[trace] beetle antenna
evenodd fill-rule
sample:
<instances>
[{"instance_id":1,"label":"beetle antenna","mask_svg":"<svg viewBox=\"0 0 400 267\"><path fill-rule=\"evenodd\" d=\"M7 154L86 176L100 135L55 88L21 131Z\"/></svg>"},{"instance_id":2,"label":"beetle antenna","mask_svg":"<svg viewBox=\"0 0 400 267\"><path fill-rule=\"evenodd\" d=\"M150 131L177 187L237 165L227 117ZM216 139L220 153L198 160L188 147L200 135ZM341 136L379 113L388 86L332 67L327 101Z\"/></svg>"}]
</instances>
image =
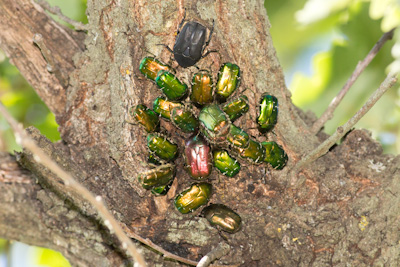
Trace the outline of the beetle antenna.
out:
<instances>
[{"instance_id":1,"label":"beetle antenna","mask_svg":"<svg viewBox=\"0 0 400 267\"><path fill-rule=\"evenodd\" d=\"M198 71L202 70L196 65L193 66L198 69L196 70Z\"/></svg>"},{"instance_id":2,"label":"beetle antenna","mask_svg":"<svg viewBox=\"0 0 400 267\"><path fill-rule=\"evenodd\" d=\"M153 53L147 50L145 50L146 52L150 54L154 57L156 58L157 56Z\"/></svg>"},{"instance_id":3,"label":"beetle antenna","mask_svg":"<svg viewBox=\"0 0 400 267\"><path fill-rule=\"evenodd\" d=\"M168 46L164 44L157 44L155 45L164 46L169 52L173 53L173 50Z\"/></svg>"},{"instance_id":4,"label":"beetle antenna","mask_svg":"<svg viewBox=\"0 0 400 267\"><path fill-rule=\"evenodd\" d=\"M176 34L177 36L180 32L181 27L182 27L186 17L186 7L184 10L184 15L182 20L178 26L177 32Z\"/></svg>"},{"instance_id":5,"label":"beetle antenna","mask_svg":"<svg viewBox=\"0 0 400 267\"><path fill-rule=\"evenodd\" d=\"M208 46L211 40L212 34L214 30L215 21L213 18L213 25L210 31L209 37L206 43L205 42L205 47Z\"/></svg>"}]
</instances>

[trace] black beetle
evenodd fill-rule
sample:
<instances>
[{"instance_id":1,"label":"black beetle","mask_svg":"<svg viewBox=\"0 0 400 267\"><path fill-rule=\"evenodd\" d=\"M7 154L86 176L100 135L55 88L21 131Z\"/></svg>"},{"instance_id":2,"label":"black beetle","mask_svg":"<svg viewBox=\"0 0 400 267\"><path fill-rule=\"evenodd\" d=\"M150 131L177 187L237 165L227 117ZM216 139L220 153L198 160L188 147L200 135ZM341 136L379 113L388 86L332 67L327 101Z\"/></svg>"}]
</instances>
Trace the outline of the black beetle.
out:
<instances>
[{"instance_id":1,"label":"black beetle","mask_svg":"<svg viewBox=\"0 0 400 267\"><path fill-rule=\"evenodd\" d=\"M179 25L177 33L177 37L172 51L168 46L165 46L170 52L174 54L174 57L180 66L186 68L195 65L200 59L204 57L210 53L216 51L209 51L204 54L204 50L208 45L211 39L214 27L214 20L207 42L206 39L206 32L207 28L199 23L194 21L188 22L182 27L184 23L186 15L186 11L184 17Z\"/></svg>"}]
</instances>

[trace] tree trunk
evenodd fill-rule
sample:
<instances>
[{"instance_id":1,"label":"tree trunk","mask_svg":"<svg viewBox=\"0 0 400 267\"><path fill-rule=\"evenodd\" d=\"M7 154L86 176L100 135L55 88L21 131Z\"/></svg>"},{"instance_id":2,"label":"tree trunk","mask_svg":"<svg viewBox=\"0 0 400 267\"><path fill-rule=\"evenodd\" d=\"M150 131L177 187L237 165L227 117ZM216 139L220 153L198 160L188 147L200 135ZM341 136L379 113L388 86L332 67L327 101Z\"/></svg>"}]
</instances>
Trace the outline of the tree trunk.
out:
<instances>
[{"instance_id":1,"label":"tree trunk","mask_svg":"<svg viewBox=\"0 0 400 267\"><path fill-rule=\"evenodd\" d=\"M243 266L331 266L400 265L398 227L400 176L400 158L382 154L381 146L372 139L367 131L355 130L347 134L342 143L292 177L288 174L296 162L325 140L326 134L311 135L310 130L314 117L299 110L291 102L269 32L269 23L263 1L125 1L87 1L88 29L86 34L69 30L53 21L38 4L27 0L0 0L0 45L56 116L63 141L53 144L32 128L28 132L54 160L95 194L102 197L111 211L129 233L134 232L173 253L197 261L221 242L229 243L231 249L228 255L221 258L218 264L239 264ZM290 157L284 170L275 170L263 165L252 165L242 161L242 170L236 177L228 178L214 170L209 180L213 186L212 203L223 203L239 213L243 221L242 231L228 236L222 235L196 212L188 215L179 214L173 204L174 197L193 182L183 168L183 158L176 159L177 175L170 192L165 197L156 197L142 188L136 180L137 174L147 169L146 135L141 127L129 124L129 108L140 103L152 106L152 102L160 93L154 84L145 79L138 69L141 60L151 52L165 62L170 62L176 67L177 76L189 84L195 68L183 69L171 61L171 54L159 43L173 47L176 31L186 8L187 18L210 27L215 19L215 29L209 49L219 51L201 59L197 66L212 71L215 81L220 64L231 61L241 67L242 75L238 92L248 96L251 106L249 112L235 123L259 141L272 140L281 145ZM57 179L50 171L35 161L33 155L25 151L15 158L1 153L0 237L51 248L62 252L74 266L116 266L128 264L127 258L116 246L116 240L103 225L94 209ZM271 134L261 135L256 128L255 120L260 97L265 91L275 95L279 101L278 123ZM144 246L142 252L150 266L178 266L179 262L165 261L162 256ZM162 127L179 144L182 155L185 138L169 122L162 121ZM35 33L43 36L41 49L31 41ZM51 51L51 60L44 58L43 45ZM46 70L50 62L52 73Z\"/></svg>"}]
</instances>

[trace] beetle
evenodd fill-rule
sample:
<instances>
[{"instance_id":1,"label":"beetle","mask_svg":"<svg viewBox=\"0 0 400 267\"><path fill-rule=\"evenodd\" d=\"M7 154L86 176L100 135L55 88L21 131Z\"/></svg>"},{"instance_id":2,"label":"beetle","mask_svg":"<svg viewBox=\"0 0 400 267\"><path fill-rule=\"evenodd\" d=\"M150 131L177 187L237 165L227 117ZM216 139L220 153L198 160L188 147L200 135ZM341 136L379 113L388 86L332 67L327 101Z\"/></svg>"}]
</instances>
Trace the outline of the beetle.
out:
<instances>
[{"instance_id":1,"label":"beetle","mask_svg":"<svg viewBox=\"0 0 400 267\"><path fill-rule=\"evenodd\" d=\"M153 110L149 109L144 105L142 104L137 105L137 106L130 109L130 115L134 117L137 121L139 123L144 127L147 132L151 132L158 131L159 129L159 119L157 115Z\"/></svg>"},{"instance_id":2,"label":"beetle","mask_svg":"<svg viewBox=\"0 0 400 267\"><path fill-rule=\"evenodd\" d=\"M231 177L235 176L240 170L241 169L240 164L237 160L231 157L226 150L214 150L213 152L213 156L214 166L224 175Z\"/></svg>"},{"instance_id":3,"label":"beetle","mask_svg":"<svg viewBox=\"0 0 400 267\"><path fill-rule=\"evenodd\" d=\"M199 180L203 179L207 177L211 174L212 170L212 161L211 148L206 140L199 134L194 134L185 141L185 146L184 153L186 165L186 169L190 176L194 179Z\"/></svg>"},{"instance_id":4,"label":"beetle","mask_svg":"<svg viewBox=\"0 0 400 267\"><path fill-rule=\"evenodd\" d=\"M214 19L213 21L213 25L210 31L207 42L206 37L207 28L201 24L197 22L193 21L188 22L184 24L186 16L186 10L184 16L178 27L177 35L173 49L171 50L168 46L161 44L167 48L173 54L176 61L181 67L186 68L194 65L202 58L206 56L210 53L215 51L208 51L204 53L205 48L207 47L211 40L212 35L214 28Z\"/></svg>"},{"instance_id":5,"label":"beetle","mask_svg":"<svg viewBox=\"0 0 400 267\"><path fill-rule=\"evenodd\" d=\"M168 71L162 70L158 72L157 77L155 81L157 85L162 91L169 101L170 100L177 100L181 99L185 97L188 91L188 86L184 83L183 83L176 78L175 75Z\"/></svg>"},{"instance_id":6,"label":"beetle","mask_svg":"<svg viewBox=\"0 0 400 267\"><path fill-rule=\"evenodd\" d=\"M225 102L228 97L233 94L237 87L239 86L241 73L238 65L231 63L226 63L222 65L218 74L218 80L216 86L216 91L215 89L216 97L220 103Z\"/></svg>"},{"instance_id":7,"label":"beetle","mask_svg":"<svg viewBox=\"0 0 400 267\"><path fill-rule=\"evenodd\" d=\"M259 115L257 119L258 126L260 133L264 133L270 130L275 126L277 122L278 112L278 99L274 96L267 93L264 93L261 98L260 103L259 110Z\"/></svg>"},{"instance_id":8,"label":"beetle","mask_svg":"<svg viewBox=\"0 0 400 267\"><path fill-rule=\"evenodd\" d=\"M286 153L277 143L272 141L273 142L263 142L261 143L264 147L266 150L266 154L264 159L264 163L265 162L271 165L274 169L281 170L286 164L288 160L288 157Z\"/></svg>"},{"instance_id":9,"label":"beetle","mask_svg":"<svg viewBox=\"0 0 400 267\"><path fill-rule=\"evenodd\" d=\"M138 179L139 183L141 183L143 188L147 189L151 189L155 187L158 187L168 185L174 179L175 175L175 166L171 164L164 164L153 169L139 174Z\"/></svg>"},{"instance_id":10,"label":"beetle","mask_svg":"<svg viewBox=\"0 0 400 267\"><path fill-rule=\"evenodd\" d=\"M227 115L221 110L219 106L215 104L210 105L206 106L200 111L199 115L200 127L201 131L210 143L215 144L221 144L225 142L229 133L230 129L231 123Z\"/></svg>"},{"instance_id":11,"label":"beetle","mask_svg":"<svg viewBox=\"0 0 400 267\"><path fill-rule=\"evenodd\" d=\"M250 162L256 164L260 164L264 161L266 153L266 150L264 146L260 143L251 139L250 138L249 143L249 144L246 148L232 147L233 152L237 153L241 158L245 159Z\"/></svg>"},{"instance_id":12,"label":"beetle","mask_svg":"<svg viewBox=\"0 0 400 267\"><path fill-rule=\"evenodd\" d=\"M147 145L150 152L152 154L158 158L162 160L170 161L174 160L177 156L178 152L178 146L172 142L168 140L165 136L159 133L152 133L147 136Z\"/></svg>"},{"instance_id":13,"label":"beetle","mask_svg":"<svg viewBox=\"0 0 400 267\"><path fill-rule=\"evenodd\" d=\"M164 70L168 71L172 71L172 68L158 60L154 57L145 57L141 62L139 68L139 69L143 75L147 78L153 80L154 82L156 78L159 71Z\"/></svg>"},{"instance_id":14,"label":"beetle","mask_svg":"<svg viewBox=\"0 0 400 267\"><path fill-rule=\"evenodd\" d=\"M230 127L230 129L229 133L227 137L227 141L232 145L239 148L246 148L249 146L250 138L248 134L240 128L232 124Z\"/></svg>"},{"instance_id":15,"label":"beetle","mask_svg":"<svg viewBox=\"0 0 400 267\"><path fill-rule=\"evenodd\" d=\"M170 120L171 118L171 112L173 108L177 107L181 107L183 106L181 103L167 100L165 97L158 97L154 100L153 104L153 108L154 112L155 112L162 117L167 120Z\"/></svg>"},{"instance_id":16,"label":"beetle","mask_svg":"<svg viewBox=\"0 0 400 267\"><path fill-rule=\"evenodd\" d=\"M192 184L190 188L185 190L181 193L176 196L174 203L175 206L178 211L183 214L186 214L193 211L203 205L207 204L212 192L212 188L211 184L202 182L204 183L198 183Z\"/></svg>"},{"instance_id":17,"label":"beetle","mask_svg":"<svg viewBox=\"0 0 400 267\"><path fill-rule=\"evenodd\" d=\"M192 88L190 96L190 99L196 106L201 107L205 105L206 104L211 104L213 101L214 86L213 85L212 75L207 71L205 70L201 70L195 74L194 75L192 81Z\"/></svg>"},{"instance_id":18,"label":"beetle","mask_svg":"<svg viewBox=\"0 0 400 267\"><path fill-rule=\"evenodd\" d=\"M222 106L223 111L226 113L231 121L232 122L243 115L244 114L249 110L249 106L248 101L249 103L247 96L243 95Z\"/></svg>"},{"instance_id":19,"label":"beetle","mask_svg":"<svg viewBox=\"0 0 400 267\"><path fill-rule=\"evenodd\" d=\"M220 230L233 234L240 230L242 222L241 217L234 211L228 207L222 204L211 204L202 210L202 214L209 222L213 226Z\"/></svg>"},{"instance_id":20,"label":"beetle","mask_svg":"<svg viewBox=\"0 0 400 267\"><path fill-rule=\"evenodd\" d=\"M186 133L193 132L197 130L199 126L199 122L191 110L190 107L184 106L180 106L173 108L171 111L171 121L176 127L180 129L184 132Z\"/></svg>"}]
</instances>

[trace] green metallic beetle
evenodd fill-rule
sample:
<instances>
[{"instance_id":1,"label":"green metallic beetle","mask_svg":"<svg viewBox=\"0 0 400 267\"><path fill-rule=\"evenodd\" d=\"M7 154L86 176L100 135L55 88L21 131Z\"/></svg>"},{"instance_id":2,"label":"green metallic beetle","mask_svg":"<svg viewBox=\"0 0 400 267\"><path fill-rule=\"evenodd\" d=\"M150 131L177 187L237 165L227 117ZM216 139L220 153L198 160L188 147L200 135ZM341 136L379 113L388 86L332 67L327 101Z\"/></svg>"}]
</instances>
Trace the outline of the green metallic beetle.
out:
<instances>
[{"instance_id":1,"label":"green metallic beetle","mask_svg":"<svg viewBox=\"0 0 400 267\"><path fill-rule=\"evenodd\" d=\"M235 64L230 63L226 63L222 65L218 74L218 80L216 86L216 91L217 99L221 102L225 102L228 97L233 94L234 90L235 91L239 84L240 80L240 68Z\"/></svg>"},{"instance_id":2,"label":"green metallic beetle","mask_svg":"<svg viewBox=\"0 0 400 267\"><path fill-rule=\"evenodd\" d=\"M240 230L242 222L241 218L238 214L228 207L222 204L212 204L202 209L202 215L207 219L210 224L220 230L233 234Z\"/></svg>"},{"instance_id":3,"label":"green metallic beetle","mask_svg":"<svg viewBox=\"0 0 400 267\"><path fill-rule=\"evenodd\" d=\"M159 129L159 119L156 113L152 110L147 108L145 105L140 104L135 107L136 108L131 108L130 113L136 120L139 123L144 126L144 127L147 132L151 132L158 131Z\"/></svg>"},{"instance_id":4,"label":"green metallic beetle","mask_svg":"<svg viewBox=\"0 0 400 267\"><path fill-rule=\"evenodd\" d=\"M229 118L232 122L244 114L249 110L248 98L244 95L241 96L222 106L222 110L227 114Z\"/></svg>"},{"instance_id":5,"label":"green metallic beetle","mask_svg":"<svg viewBox=\"0 0 400 267\"><path fill-rule=\"evenodd\" d=\"M196 183L192 184L190 188L185 190L181 193L177 195L174 202L175 206L180 213L185 214L192 212L201 206L207 204L212 192L212 188L211 184L207 183Z\"/></svg>"},{"instance_id":6,"label":"green metallic beetle","mask_svg":"<svg viewBox=\"0 0 400 267\"><path fill-rule=\"evenodd\" d=\"M230 156L226 150L214 150L213 152L214 166L224 175L231 177L235 176L240 170L241 168L240 163L235 159Z\"/></svg>"},{"instance_id":7,"label":"green metallic beetle","mask_svg":"<svg viewBox=\"0 0 400 267\"><path fill-rule=\"evenodd\" d=\"M187 95L188 91L188 86L177 79L177 77L173 74L171 72L162 70L158 72L157 76L155 81L157 85L162 91L166 96L168 100L178 100L183 98Z\"/></svg>"},{"instance_id":8,"label":"green metallic beetle","mask_svg":"<svg viewBox=\"0 0 400 267\"><path fill-rule=\"evenodd\" d=\"M158 97L154 100L153 105L153 110L159 115L165 119L170 120L171 114L172 109L176 107L183 107L182 103L170 101L168 100L164 97Z\"/></svg>"},{"instance_id":9,"label":"green metallic beetle","mask_svg":"<svg viewBox=\"0 0 400 267\"><path fill-rule=\"evenodd\" d=\"M202 70L195 74L194 75L192 81L192 88L190 96L191 101L197 106L201 107L202 106L207 104L211 104L213 101L213 90L214 92L212 77L209 72L205 70Z\"/></svg>"},{"instance_id":10,"label":"green metallic beetle","mask_svg":"<svg viewBox=\"0 0 400 267\"><path fill-rule=\"evenodd\" d=\"M221 110L219 106L215 104L210 105L206 106L200 111L199 115L199 119L202 132L209 142L213 144L220 144L226 141L228 134L230 130L231 123L227 115Z\"/></svg>"},{"instance_id":11,"label":"green metallic beetle","mask_svg":"<svg viewBox=\"0 0 400 267\"><path fill-rule=\"evenodd\" d=\"M247 160L252 163L256 164L260 164L264 161L266 152L264 146L260 143L251 139L250 138L248 147L244 148L241 148L233 147L233 151L237 153L240 157Z\"/></svg>"},{"instance_id":12,"label":"green metallic beetle","mask_svg":"<svg viewBox=\"0 0 400 267\"><path fill-rule=\"evenodd\" d=\"M228 142L232 145L239 148L247 148L249 145L250 139L248 134L240 128L232 124L230 127L230 131L227 137Z\"/></svg>"},{"instance_id":13,"label":"green metallic beetle","mask_svg":"<svg viewBox=\"0 0 400 267\"><path fill-rule=\"evenodd\" d=\"M259 130L263 133L273 128L277 122L278 110L278 101L276 97L268 94L269 93L266 93L262 95L260 103L260 112L258 117L257 120Z\"/></svg>"},{"instance_id":14,"label":"green metallic beetle","mask_svg":"<svg viewBox=\"0 0 400 267\"><path fill-rule=\"evenodd\" d=\"M141 62L139 68L141 72L145 77L155 81L157 76L158 72L162 70L168 71L172 71L171 67L161 62L153 57L145 57Z\"/></svg>"},{"instance_id":15,"label":"green metallic beetle","mask_svg":"<svg viewBox=\"0 0 400 267\"><path fill-rule=\"evenodd\" d=\"M277 143L272 141L273 142L263 142L261 143L264 147L266 151L266 156L265 154L264 162L268 163L269 164L275 169L279 170L283 169L286 164L288 160L288 157L286 153Z\"/></svg>"},{"instance_id":16,"label":"green metallic beetle","mask_svg":"<svg viewBox=\"0 0 400 267\"><path fill-rule=\"evenodd\" d=\"M147 162L151 165L157 166L162 165L162 161L158 160L154 155L150 153L148 157L148 158Z\"/></svg>"},{"instance_id":17,"label":"green metallic beetle","mask_svg":"<svg viewBox=\"0 0 400 267\"><path fill-rule=\"evenodd\" d=\"M199 127L199 121L195 116L191 110L190 108L184 106L180 106L172 109L171 114L171 121L176 127L180 129L184 132L187 133L196 131Z\"/></svg>"},{"instance_id":18,"label":"green metallic beetle","mask_svg":"<svg viewBox=\"0 0 400 267\"><path fill-rule=\"evenodd\" d=\"M153 169L142 173L138 175L138 180L140 184L141 182L142 187L146 189L151 189L159 187L165 186L171 183L175 176L175 169L174 165L170 164L164 164Z\"/></svg>"},{"instance_id":19,"label":"green metallic beetle","mask_svg":"<svg viewBox=\"0 0 400 267\"><path fill-rule=\"evenodd\" d=\"M171 187L174 180L175 179L171 179L170 183L166 185L155 187L151 190L151 193L157 196L162 196L166 195Z\"/></svg>"},{"instance_id":20,"label":"green metallic beetle","mask_svg":"<svg viewBox=\"0 0 400 267\"><path fill-rule=\"evenodd\" d=\"M178 153L178 146L167 139L164 135L157 133L150 133L147 137L147 145L151 153L157 157L162 160L171 161L175 159Z\"/></svg>"}]
</instances>

